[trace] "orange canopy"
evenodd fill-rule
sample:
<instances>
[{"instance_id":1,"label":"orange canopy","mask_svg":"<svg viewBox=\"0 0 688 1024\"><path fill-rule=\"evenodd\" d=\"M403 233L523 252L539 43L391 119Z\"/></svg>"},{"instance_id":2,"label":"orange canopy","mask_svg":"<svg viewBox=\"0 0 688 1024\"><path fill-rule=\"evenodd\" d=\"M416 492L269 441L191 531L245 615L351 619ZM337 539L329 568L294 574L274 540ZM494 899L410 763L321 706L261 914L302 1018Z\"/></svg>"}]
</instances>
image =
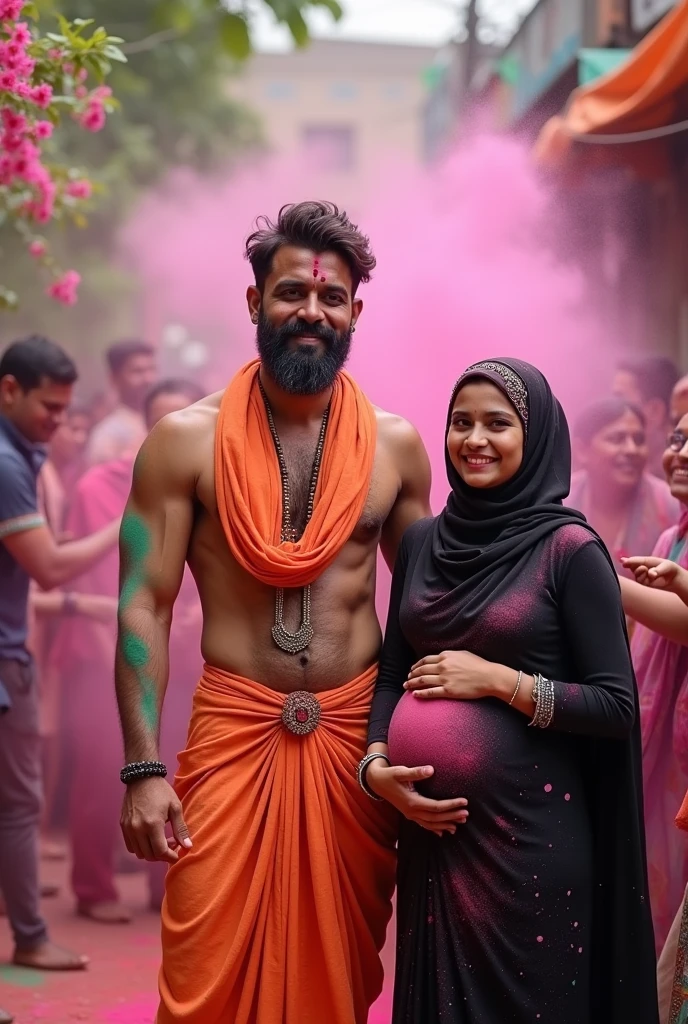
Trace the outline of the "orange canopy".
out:
<instances>
[{"instance_id":1,"label":"orange canopy","mask_svg":"<svg viewBox=\"0 0 688 1024\"><path fill-rule=\"evenodd\" d=\"M636 48L627 62L613 72L590 84L575 90L564 113L553 118L543 127L535 151L536 158L545 168L575 170L592 167L627 166L644 178L665 175L670 155L671 137L641 141L592 143L594 136L624 135L661 128L688 119L688 0L682 0Z\"/></svg>"}]
</instances>

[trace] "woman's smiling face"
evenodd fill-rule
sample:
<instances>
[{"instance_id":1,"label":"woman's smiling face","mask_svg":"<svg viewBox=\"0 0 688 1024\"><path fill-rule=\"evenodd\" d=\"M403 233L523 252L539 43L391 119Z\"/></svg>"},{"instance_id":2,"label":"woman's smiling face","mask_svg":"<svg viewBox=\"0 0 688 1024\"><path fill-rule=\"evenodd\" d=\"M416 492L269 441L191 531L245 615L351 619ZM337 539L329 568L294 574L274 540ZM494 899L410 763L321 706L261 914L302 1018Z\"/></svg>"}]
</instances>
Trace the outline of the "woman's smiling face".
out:
<instances>
[{"instance_id":1,"label":"woman's smiling face","mask_svg":"<svg viewBox=\"0 0 688 1024\"><path fill-rule=\"evenodd\" d=\"M475 379L466 383L458 392L453 406L447 440L447 448L452 464L466 484L472 487L484 489L496 487L513 478L522 464L525 438L522 422L515 409L501 390L489 381Z\"/></svg>"}]
</instances>

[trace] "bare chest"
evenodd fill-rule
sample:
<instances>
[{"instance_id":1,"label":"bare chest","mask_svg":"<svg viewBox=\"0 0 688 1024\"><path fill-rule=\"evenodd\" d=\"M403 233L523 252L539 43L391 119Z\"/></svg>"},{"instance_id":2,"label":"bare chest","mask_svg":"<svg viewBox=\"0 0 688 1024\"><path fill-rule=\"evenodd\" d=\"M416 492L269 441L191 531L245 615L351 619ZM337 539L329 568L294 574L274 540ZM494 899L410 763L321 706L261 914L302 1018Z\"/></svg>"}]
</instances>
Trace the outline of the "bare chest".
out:
<instances>
[{"instance_id":1,"label":"bare chest","mask_svg":"<svg viewBox=\"0 0 688 1024\"><path fill-rule=\"evenodd\" d=\"M396 466L390 461L383 444L378 440L371 479L363 509L350 539L351 544L377 544L384 524L394 505L399 493L400 479ZM314 454L312 445L303 444L284 447L284 460L286 467L290 519L299 537L303 533L309 513L309 502L315 493L314 482ZM197 488L198 519L207 518L220 527L215 484L214 463L211 452L198 479ZM281 513L284 512L284 486L283 482Z\"/></svg>"}]
</instances>

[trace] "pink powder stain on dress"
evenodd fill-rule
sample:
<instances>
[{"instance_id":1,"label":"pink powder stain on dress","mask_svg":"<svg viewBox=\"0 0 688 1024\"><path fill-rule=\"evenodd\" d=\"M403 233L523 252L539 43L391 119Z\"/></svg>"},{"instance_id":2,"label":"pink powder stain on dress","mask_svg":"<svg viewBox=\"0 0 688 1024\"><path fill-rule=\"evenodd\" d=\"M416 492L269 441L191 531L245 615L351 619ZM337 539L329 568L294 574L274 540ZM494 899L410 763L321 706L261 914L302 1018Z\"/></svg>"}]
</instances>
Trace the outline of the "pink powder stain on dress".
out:
<instances>
[{"instance_id":1,"label":"pink powder stain on dress","mask_svg":"<svg viewBox=\"0 0 688 1024\"><path fill-rule=\"evenodd\" d=\"M537 942L539 943L543 943L544 941L544 937L540 935L541 936L537 936Z\"/></svg>"},{"instance_id":2,"label":"pink powder stain on dress","mask_svg":"<svg viewBox=\"0 0 688 1024\"><path fill-rule=\"evenodd\" d=\"M553 788L553 786L549 783L544 786L544 791L548 794L552 792Z\"/></svg>"},{"instance_id":3,"label":"pink powder stain on dress","mask_svg":"<svg viewBox=\"0 0 688 1024\"><path fill-rule=\"evenodd\" d=\"M564 796L565 801L569 802L571 799L571 795L568 793L567 792Z\"/></svg>"}]
</instances>

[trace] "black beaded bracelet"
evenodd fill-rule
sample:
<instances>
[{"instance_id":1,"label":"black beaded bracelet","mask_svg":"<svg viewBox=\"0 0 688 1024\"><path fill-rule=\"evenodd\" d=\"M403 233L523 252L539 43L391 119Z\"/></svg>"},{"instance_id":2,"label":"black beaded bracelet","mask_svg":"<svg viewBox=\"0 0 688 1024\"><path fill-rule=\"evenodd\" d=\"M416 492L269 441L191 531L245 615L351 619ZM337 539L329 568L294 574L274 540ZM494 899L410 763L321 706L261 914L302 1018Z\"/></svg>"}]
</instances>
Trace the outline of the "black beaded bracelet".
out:
<instances>
[{"instance_id":1,"label":"black beaded bracelet","mask_svg":"<svg viewBox=\"0 0 688 1024\"><path fill-rule=\"evenodd\" d=\"M128 764L121 770L120 775L121 782L126 785L144 779L155 777L167 777L167 769L165 764L159 761L143 761Z\"/></svg>"}]
</instances>

